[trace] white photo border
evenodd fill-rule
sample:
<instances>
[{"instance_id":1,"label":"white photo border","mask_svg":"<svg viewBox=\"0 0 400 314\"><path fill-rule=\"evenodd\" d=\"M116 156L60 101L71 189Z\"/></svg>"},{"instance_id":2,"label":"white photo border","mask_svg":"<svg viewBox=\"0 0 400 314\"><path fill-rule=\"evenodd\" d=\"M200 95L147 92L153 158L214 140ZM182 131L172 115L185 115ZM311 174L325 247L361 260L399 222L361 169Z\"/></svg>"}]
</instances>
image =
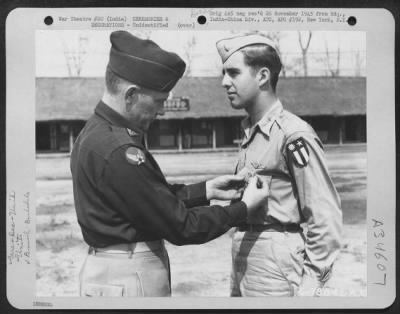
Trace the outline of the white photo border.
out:
<instances>
[{"instance_id":1,"label":"white photo border","mask_svg":"<svg viewBox=\"0 0 400 314\"><path fill-rule=\"evenodd\" d=\"M24 240L29 249L22 253L19 261L7 259L7 298L14 307L22 309L143 309L207 309L211 308L222 309L313 308L385 308L392 304L396 296L395 224L396 220L395 125L395 66L394 62L395 24L393 15L387 9L320 9L325 11L334 10L357 18L357 24L349 29L348 23L335 23L329 24L292 22L272 25L273 30L306 30L365 31L367 40L367 188L368 293L368 297L270 298L159 298L119 298L39 297L35 296L35 173L35 30L88 29L90 23L60 22L60 16L128 15L134 12L136 16L160 15L160 8L19 8L11 11L6 20L6 121L7 205L6 209L7 239L7 256ZM169 29L177 30L177 23L196 23L198 15L206 15L212 10L225 10L221 8L162 8L162 15L169 17ZM203 25L195 25L195 30L223 30L231 26L225 23L207 23ZM260 28L258 24L245 23L234 27L245 29ZM53 16L54 22L50 27L43 22L46 16ZM21 238L14 238L16 230L21 230ZM229 8L242 11L253 10L244 8Z\"/></svg>"}]
</instances>

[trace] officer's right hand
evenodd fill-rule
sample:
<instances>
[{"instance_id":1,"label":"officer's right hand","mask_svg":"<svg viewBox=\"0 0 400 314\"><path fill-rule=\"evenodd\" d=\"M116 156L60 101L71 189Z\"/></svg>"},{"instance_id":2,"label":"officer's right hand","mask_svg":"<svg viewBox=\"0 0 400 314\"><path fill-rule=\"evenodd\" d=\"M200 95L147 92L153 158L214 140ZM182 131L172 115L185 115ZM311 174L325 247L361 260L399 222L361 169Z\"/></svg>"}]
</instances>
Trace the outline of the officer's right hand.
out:
<instances>
[{"instance_id":1,"label":"officer's right hand","mask_svg":"<svg viewBox=\"0 0 400 314\"><path fill-rule=\"evenodd\" d=\"M262 177L254 176L249 180L247 187L242 196L242 201L247 205L248 213L253 212L266 202L269 195L270 190L269 189L269 185L266 179Z\"/></svg>"}]
</instances>

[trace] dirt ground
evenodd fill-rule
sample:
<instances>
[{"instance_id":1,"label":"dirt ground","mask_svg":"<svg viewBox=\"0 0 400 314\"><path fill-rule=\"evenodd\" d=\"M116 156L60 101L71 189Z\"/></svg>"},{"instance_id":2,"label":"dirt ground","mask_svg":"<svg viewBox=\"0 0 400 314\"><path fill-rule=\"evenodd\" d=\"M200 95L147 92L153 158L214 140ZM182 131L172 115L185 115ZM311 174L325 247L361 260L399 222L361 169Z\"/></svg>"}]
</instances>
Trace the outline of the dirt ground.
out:
<instances>
[{"instance_id":1,"label":"dirt ground","mask_svg":"<svg viewBox=\"0 0 400 314\"><path fill-rule=\"evenodd\" d=\"M36 211L37 240L36 253L37 272L36 277L37 296L78 296L78 274L87 252L87 246L83 241L76 218L73 204L72 185L69 169L69 159L65 157L37 158ZM332 295L355 296L366 295L367 270L366 259L366 149L365 144L339 147L330 147L326 148L328 163L332 177L341 196L344 221L343 248L334 267L333 276L328 284ZM172 267L172 294L177 297L186 296L229 296L231 231L213 241L202 245L192 245L179 247L166 243ZM236 156L234 152L215 153L167 154L155 154L156 158L170 182L181 182L188 183L206 179L221 174L232 173Z\"/></svg>"}]
</instances>

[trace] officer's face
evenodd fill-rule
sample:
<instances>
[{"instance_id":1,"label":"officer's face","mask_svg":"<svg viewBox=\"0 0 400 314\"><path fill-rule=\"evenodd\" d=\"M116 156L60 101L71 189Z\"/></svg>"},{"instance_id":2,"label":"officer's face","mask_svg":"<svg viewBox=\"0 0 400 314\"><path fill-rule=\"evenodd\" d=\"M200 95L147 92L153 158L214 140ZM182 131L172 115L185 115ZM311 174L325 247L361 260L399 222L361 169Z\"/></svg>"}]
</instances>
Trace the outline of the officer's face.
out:
<instances>
[{"instance_id":1,"label":"officer's face","mask_svg":"<svg viewBox=\"0 0 400 314\"><path fill-rule=\"evenodd\" d=\"M229 59L223 64L223 75L222 86L226 89L228 97L231 103L231 106L235 109L245 109L252 105L259 92L259 87L256 75L252 68L245 64L242 52L238 51L229 57Z\"/></svg>"},{"instance_id":2,"label":"officer's face","mask_svg":"<svg viewBox=\"0 0 400 314\"><path fill-rule=\"evenodd\" d=\"M158 92L152 91L146 91L144 92L139 92L138 100L135 106L135 123L141 128L145 131L147 131L151 123L156 119L158 115L164 115L164 102L168 97L169 93Z\"/></svg>"}]
</instances>

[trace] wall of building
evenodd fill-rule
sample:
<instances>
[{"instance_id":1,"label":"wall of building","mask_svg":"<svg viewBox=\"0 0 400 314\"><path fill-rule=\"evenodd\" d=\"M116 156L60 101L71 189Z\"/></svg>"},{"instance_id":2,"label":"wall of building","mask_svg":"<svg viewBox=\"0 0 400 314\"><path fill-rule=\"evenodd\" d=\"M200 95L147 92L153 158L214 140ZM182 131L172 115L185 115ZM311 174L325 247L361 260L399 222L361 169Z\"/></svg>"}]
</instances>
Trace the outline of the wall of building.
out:
<instances>
[{"instance_id":1,"label":"wall of building","mask_svg":"<svg viewBox=\"0 0 400 314\"><path fill-rule=\"evenodd\" d=\"M82 120L75 120L73 121L46 121L36 122L36 150L42 152L70 152L71 147L79 133L83 127L86 121Z\"/></svg>"},{"instance_id":2,"label":"wall of building","mask_svg":"<svg viewBox=\"0 0 400 314\"><path fill-rule=\"evenodd\" d=\"M180 151L194 149L218 149L237 146L243 136L240 124L241 118L235 117L226 117L228 118L205 119L163 120L158 120L153 123L149 130L147 138L147 144L149 149L160 150L164 149ZM301 117L312 125L323 143L332 144L355 143L366 142L366 116L360 115L355 116L337 117L328 116ZM39 152L69 152L75 140L85 123L82 119L74 121L56 121L36 122L36 150Z\"/></svg>"},{"instance_id":3,"label":"wall of building","mask_svg":"<svg viewBox=\"0 0 400 314\"><path fill-rule=\"evenodd\" d=\"M241 118L211 118L207 119L161 120L155 121L151 126L148 132L147 141L149 149L176 149L181 150L188 149L215 148L236 147L239 140L242 136L240 125Z\"/></svg>"},{"instance_id":4,"label":"wall of building","mask_svg":"<svg viewBox=\"0 0 400 314\"><path fill-rule=\"evenodd\" d=\"M344 142L366 142L366 117L361 115L358 115L354 116L350 116L344 117L344 126L343 126L345 130L344 134L345 134Z\"/></svg>"}]
</instances>

